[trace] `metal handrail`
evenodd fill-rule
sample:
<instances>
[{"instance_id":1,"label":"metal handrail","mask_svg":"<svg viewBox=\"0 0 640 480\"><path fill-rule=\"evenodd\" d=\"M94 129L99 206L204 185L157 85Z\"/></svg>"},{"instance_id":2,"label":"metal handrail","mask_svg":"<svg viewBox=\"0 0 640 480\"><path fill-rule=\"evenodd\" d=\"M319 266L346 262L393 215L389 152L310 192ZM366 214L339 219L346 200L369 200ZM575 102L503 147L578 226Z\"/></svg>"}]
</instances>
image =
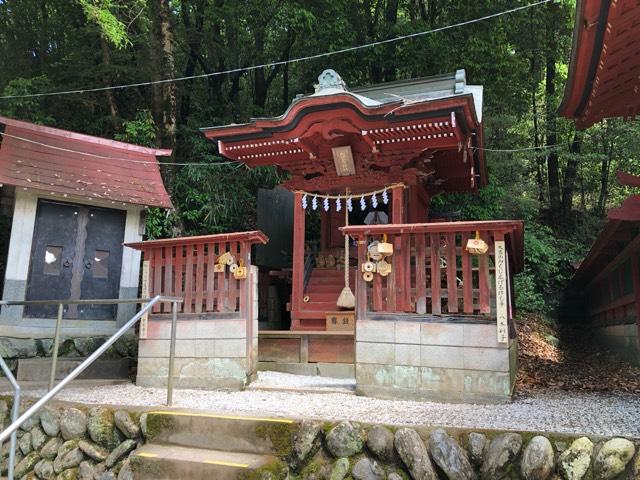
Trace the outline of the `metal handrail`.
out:
<instances>
[{"instance_id":1,"label":"metal handrail","mask_svg":"<svg viewBox=\"0 0 640 480\"><path fill-rule=\"evenodd\" d=\"M148 299L122 300L115 301L111 300L36 301L15 302L9 301L0 302L0 305L28 304L34 302L55 304L82 303L145 303L144 307L126 323L121 327L105 342L45 395L16 419L12 419L12 424L0 433L0 444L15 433L20 426L37 412L69 383L78 376L117 341L120 337L130 329L148 312L158 303L172 303L172 316L170 350L167 390L167 405L171 407L173 394L173 386L177 317L177 304L183 302L182 298L158 296ZM14 409L16 403L14 400Z\"/></svg>"},{"instance_id":2,"label":"metal handrail","mask_svg":"<svg viewBox=\"0 0 640 480\"><path fill-rule=\"evenodd\" d=\"M0 367L12 385L14 392L14 400L12 408L11 421L16 422L18 418L21 388L2 356L0 356ZM8 479L13 480L14 474L15 457L17 445L17 431L12 431L11 436L9 457L8 470ZM3 442L4 441L0 441L0 448Z\"/></svg>"},{"instance_id":3,"label":"metal handrail","mask_svg":"<svg viewBox=\"0 0 640 480\"><path fill-rule=\"evenodd\" d=\"M87 299L65 300L28 300L22 301L4 300L0 300L0 306L15 306L38 305L58 305L52 355L52 361L48 389L50 390L54 387L57 368L60 338L65 305L93 305L126 304L144 304L150 302L152 298L144 299Z\"/></svg>"}]
</instances>

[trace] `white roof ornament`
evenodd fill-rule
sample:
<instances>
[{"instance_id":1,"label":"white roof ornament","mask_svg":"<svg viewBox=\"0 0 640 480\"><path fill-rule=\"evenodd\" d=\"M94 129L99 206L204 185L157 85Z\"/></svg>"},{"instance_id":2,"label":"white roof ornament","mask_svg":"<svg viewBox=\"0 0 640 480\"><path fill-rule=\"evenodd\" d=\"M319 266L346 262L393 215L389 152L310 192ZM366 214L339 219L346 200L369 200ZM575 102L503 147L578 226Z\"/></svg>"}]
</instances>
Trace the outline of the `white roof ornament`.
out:
<instances>
[{"instance_id":1,"label":"white roof ornament","mask_svg":"<svg viewBox=\"0 0 640 480\"><path fill-rule=\"evenodd\" d=\"M347 91L347 85L336 71L332 69L326 69L319 75L318 80L318 84L315 85L315 93L319 93L321 90L328 89L335 89L345 91Z\"/></svg>"}]
</instances>

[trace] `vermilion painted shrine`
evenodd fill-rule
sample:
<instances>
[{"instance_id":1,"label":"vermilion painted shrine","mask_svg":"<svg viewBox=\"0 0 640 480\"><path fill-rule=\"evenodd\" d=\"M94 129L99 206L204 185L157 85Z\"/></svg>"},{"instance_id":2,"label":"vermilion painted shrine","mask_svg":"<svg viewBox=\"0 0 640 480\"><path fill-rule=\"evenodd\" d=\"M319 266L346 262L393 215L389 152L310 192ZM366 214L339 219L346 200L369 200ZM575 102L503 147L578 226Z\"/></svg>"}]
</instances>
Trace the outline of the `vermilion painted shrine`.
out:
<instances>
[{"instance_id":1,"label":"vermilion painted shrine","mask_svg":"<svg viewBox=\"0 0 640 480\"><path fill-rule=\"evenodd\" d=\"M410 81L390 83L350 91L336 72L327 70L321 74L314 94L297 97L283 116L201 130L206 137L217 142L221 155L252 167L276 166L289 177L282 186L293 193L292 258L284 270L252 265L251 244L268 242L264 234L254 232L143 242L129 245L142 250L149 267L149 293L185 296L181 318L185 352L179 360L180 381L186 386L243 385L256 366L287 371L351 375L355 372L359 391L380 396L390 396L495 400L509 397L514 386L516 347L513 314L514 307L513 276L523 268L523 224L518 221L458 222L430 209L430 197L441 192L474 192L487 181L483 151L482 86L467 85L465 72ZM165 380L155 373L164 361L167 313L158 308L149 321L145 340L141 341L138 382L152 385ZM269 284L289 285L285 300L290 317L258 333L257 297L268 295ZM339 309L337 301L343 289L355 292L354 309ZM247 278L237 278L237 264L250 268ZM376 252L385 243L387 254ZM211 327L211 318L223 329ZM475 242L481 250L467 247Z\"/></svg>"}]
</instances>

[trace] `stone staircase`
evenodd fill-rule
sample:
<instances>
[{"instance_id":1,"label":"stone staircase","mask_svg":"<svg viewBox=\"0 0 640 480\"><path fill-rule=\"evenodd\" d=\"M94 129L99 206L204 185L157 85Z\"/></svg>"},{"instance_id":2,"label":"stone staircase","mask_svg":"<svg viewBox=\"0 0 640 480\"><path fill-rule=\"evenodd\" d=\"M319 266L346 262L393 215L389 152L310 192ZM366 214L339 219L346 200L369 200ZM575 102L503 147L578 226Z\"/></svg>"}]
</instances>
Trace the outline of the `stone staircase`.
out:
<instances>
[{"instance_id":1,"label":"stone staircase","mask_svg":"<svg viewBox=\"0 0 640 480\"><path fill-rule=\"evenodd\" d=\"M134 479L141 480L213 479L222 480L229 480L241 478L253 478L251 474L261 469L277 468L278 462L277 458L278 446L270 440L287 437L296 424L293 420L218 415L199 412L179 411L149 411L146 422L148 442L133 453L130 460Z\"/></svg>"}]
</instances>

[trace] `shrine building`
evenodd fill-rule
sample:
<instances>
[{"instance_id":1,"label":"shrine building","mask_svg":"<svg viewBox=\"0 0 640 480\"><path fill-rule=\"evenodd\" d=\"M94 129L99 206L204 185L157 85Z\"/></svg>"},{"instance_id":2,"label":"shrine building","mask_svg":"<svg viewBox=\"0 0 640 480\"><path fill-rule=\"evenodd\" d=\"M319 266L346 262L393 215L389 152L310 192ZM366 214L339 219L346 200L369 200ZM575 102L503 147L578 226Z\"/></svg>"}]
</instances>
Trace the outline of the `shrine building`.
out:
<instances>
[{"instance_id":1,"label":"shrine building","mask_svg":"<svg viewBox=\"0 0 640 480\"><path fill-rule=\"evenodd\" d=\"M262 231L143 242L131 245L142 250L150 269L151 294L183 295L185 299L180 322L185 330L183 358L179 359L177 383L190 386L245 385L257 368L310 374L354 376L360 393L384 397L493 401L509 399L515 382L517 345L513 320L514 308L513 275L523 269L523 226L521 221L458 221L456 212L433 211L430 199L441 193L475 193L488 182L483 147L482 86L468 85L464 69L452 74L350 89L334 70L323 71L313 94L298 96L280 117L252 119L249 123L202 128L203 135L217 143L220 155L251 167L275 166L286 180L274 192L260 192L257 223ZM164 362L160 340L166 338L167 313L159 309L149 318L147 338L141 341L138 381L149 386L164 381L152 372Z\"/></svg>"}]
</instances>

